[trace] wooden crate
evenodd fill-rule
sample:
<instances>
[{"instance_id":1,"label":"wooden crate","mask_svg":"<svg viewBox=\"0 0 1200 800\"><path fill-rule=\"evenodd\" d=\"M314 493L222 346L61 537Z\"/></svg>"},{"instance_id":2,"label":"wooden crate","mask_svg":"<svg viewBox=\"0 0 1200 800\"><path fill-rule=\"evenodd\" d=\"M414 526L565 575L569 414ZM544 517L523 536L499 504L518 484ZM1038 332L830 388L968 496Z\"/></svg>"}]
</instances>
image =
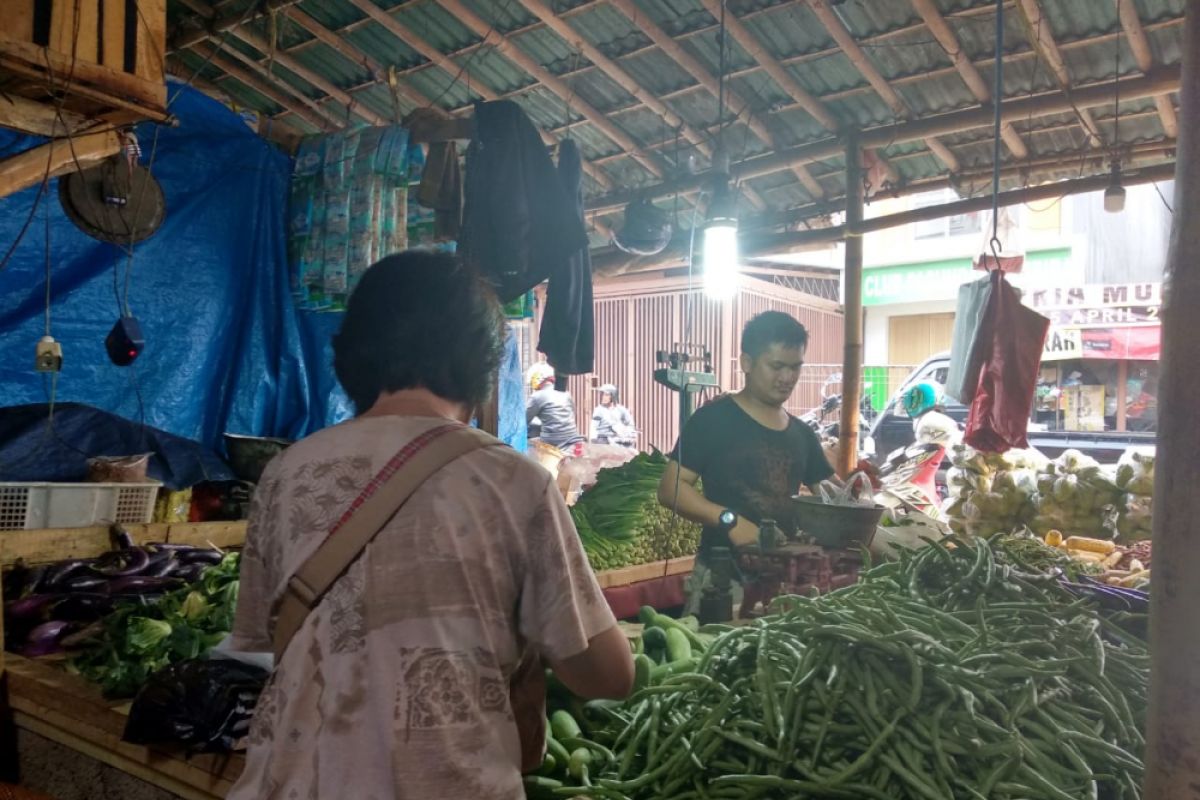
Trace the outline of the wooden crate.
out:
<instances>
[{"instance_id":1,"label":"wooden crate","mask_svg":"<svg viewBox=\"0 0 1200 800\"><path fill-rule=\"evenodd\" d=\"M2 0L4 23L0 28L0 91L54 106L68 85L62 109L91 118L102 118L115 124L166 117L165 57L166 51L166 0Z\"/></svg>"}]
</instances>

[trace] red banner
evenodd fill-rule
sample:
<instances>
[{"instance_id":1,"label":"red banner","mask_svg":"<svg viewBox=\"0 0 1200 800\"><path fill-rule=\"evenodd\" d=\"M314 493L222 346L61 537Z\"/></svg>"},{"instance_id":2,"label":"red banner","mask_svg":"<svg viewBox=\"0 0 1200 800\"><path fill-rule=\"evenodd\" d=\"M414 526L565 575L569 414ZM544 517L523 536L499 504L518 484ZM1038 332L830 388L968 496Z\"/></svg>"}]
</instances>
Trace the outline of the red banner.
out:
<instances>
[{"instance_id":1,"label":"red banner","mask_svg":"<svg viewBox=\"0 0 1200 800\"><path fill-rule=\"evenodd\" d=\"M1160 326L1136 326L1134 327L1102 328L1086 328L1081 331L1082 341L1082 352L1080 357L1085 359L1134 360L1158 361L1160 352Z\"/></svg>"}]
</instances>

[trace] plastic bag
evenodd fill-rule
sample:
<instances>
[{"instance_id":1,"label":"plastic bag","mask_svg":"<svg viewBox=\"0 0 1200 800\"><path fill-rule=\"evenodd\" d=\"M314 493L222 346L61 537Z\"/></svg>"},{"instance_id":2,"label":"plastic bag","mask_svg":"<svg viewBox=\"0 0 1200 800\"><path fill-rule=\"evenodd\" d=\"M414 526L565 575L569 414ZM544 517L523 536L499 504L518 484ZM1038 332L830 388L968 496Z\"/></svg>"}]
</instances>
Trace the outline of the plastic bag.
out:
<instances>
[{"instance_id":1,"label":"plastic bag","mask_svg":"<svg viewBox=\"0 0 1200 800\"><path fill-rule=\"evenodd\" d=\"M964 441L978 450L1002 453L1009 448L1028 448L1027 431L1046 337L1050 324L1049 319L1021 304L1018 291L1008 284L1000 272L991 275L993 287L988 308L988 343L984 345L984 360L977 390L970 406Z\"/></svg>"},{"instance_id":2,"label":"plastic bag","mask_svg":"<svg viewBox=\"0 0 1200 800\"><path fill-rule=\"evenodd\" d=\"M828 480L823 482L818 487L823 502L828 505L873 507L876 505L874 497L874 489L869 475L865 472L860 471L853 474L843 487L839 487Z\"/></svg>"},{"instance_id":3,"label":"plastic bag","mask_svg":"<svg viewBox=\"0 0 1200 800\"><path fill-rule=\"evenodd\" d=\"M988 342L991 328L987 314L994 283L988 278L961 285L959 291L952 337L951 354L945 388L946 395L968 406L973 399L986 353L984 345Z\"/></svg>"},{"instance_id":4,"label":"plastic bag","mask_svg":"<svg viewBox=\"0 0 1200 800\"><path fill-rule=\"evenodd\" d=\"M949 527L935 518L901 505L889 508L886 512L869 547L869 552L874 556L884 558L896 557L900 549L918 549L926 544L925 539L938 540L950 534Z\"/></svg>"},{"instance_id":5,"label":"plastic bag","mask_svg":"<svg viewBox=\"0 0 1200 800\"><path fill-rule=\"evenodd\" d=\"M255 705L269 675L266 670L228 659L180 661L153 674L134 699L122 738L127 742L143 745L181 745L193 752L232 752L247 733Z\"/></svg>"}]
</instances>

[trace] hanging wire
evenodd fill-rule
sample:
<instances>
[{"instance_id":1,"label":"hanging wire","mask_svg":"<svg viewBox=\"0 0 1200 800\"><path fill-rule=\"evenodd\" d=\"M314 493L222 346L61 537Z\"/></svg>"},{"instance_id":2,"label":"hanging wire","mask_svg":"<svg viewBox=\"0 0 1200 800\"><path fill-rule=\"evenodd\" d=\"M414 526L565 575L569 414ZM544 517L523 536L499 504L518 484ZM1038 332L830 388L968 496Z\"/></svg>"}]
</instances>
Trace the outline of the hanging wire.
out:
<instances>
[{"instance_id":1,"label":"hanging wire","mask_svg":"<svg viewBox=\"0 0 1200 800\"><path fill-rule=\"evenodd\" d=\"M1115 40L1114 55L1114 124L1113 147L1113 162L1114 166L1119 166L1119 149L1121 144L1119 134L1120 104L1120 37L1119 32ZM1116 7L1118 21L1120 20L1121 6L1121 0L1117 0Z\"/></svg>"},{"instance_id":2,"label":"hanging wire","mask_svg":"<svg viewBox=\"0 0 1200 800\"><path fill-rule=\"evenodd\" d=\"M993 98L994 111L993 130L992 219L992 235L989 243L995 262L995 268L999 270L1000 264L999 252L1001 244L998 233L999 220L1000 166L1003 84L1004 28L1004 10L1005 0L996 0L994 91Z\"/></svg>"}]
</instances>

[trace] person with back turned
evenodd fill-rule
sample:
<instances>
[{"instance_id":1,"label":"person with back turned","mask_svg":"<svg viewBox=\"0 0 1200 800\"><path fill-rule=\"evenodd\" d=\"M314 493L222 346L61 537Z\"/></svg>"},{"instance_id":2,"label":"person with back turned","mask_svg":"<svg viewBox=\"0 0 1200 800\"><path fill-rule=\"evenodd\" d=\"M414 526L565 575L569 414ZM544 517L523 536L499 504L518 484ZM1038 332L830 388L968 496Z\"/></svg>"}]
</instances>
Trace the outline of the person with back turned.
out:
<instances>
[{"instance_id":1,"label":"person with back turned","mask_svg":"<svg viewBox=\"0 0 1200 800\"><path fill-rule=\"evenodd\" d=\"M573 694L588 698L624 698L634 683L631 654L593 575L564 501L546 469L465 425L491 394L503 344L503 317L491 289L448 256L411 251L384 259L367 270L353 294L333 345L335 373L359 412L356 418L319 432L291 446L268 465L256 490L241 564L240 591L229 649L271 653L286 641L253 715L244 770L229 799L307 798L524 800L521 771L541 763L545 712L544 662ZM310 556L370 526L374 535L287 637L284 609ZM482 442L429 474L393 516L355 526L356 515L381 497L406 495L392 480L448 440Z\"/></svg>"}]
</instances>

